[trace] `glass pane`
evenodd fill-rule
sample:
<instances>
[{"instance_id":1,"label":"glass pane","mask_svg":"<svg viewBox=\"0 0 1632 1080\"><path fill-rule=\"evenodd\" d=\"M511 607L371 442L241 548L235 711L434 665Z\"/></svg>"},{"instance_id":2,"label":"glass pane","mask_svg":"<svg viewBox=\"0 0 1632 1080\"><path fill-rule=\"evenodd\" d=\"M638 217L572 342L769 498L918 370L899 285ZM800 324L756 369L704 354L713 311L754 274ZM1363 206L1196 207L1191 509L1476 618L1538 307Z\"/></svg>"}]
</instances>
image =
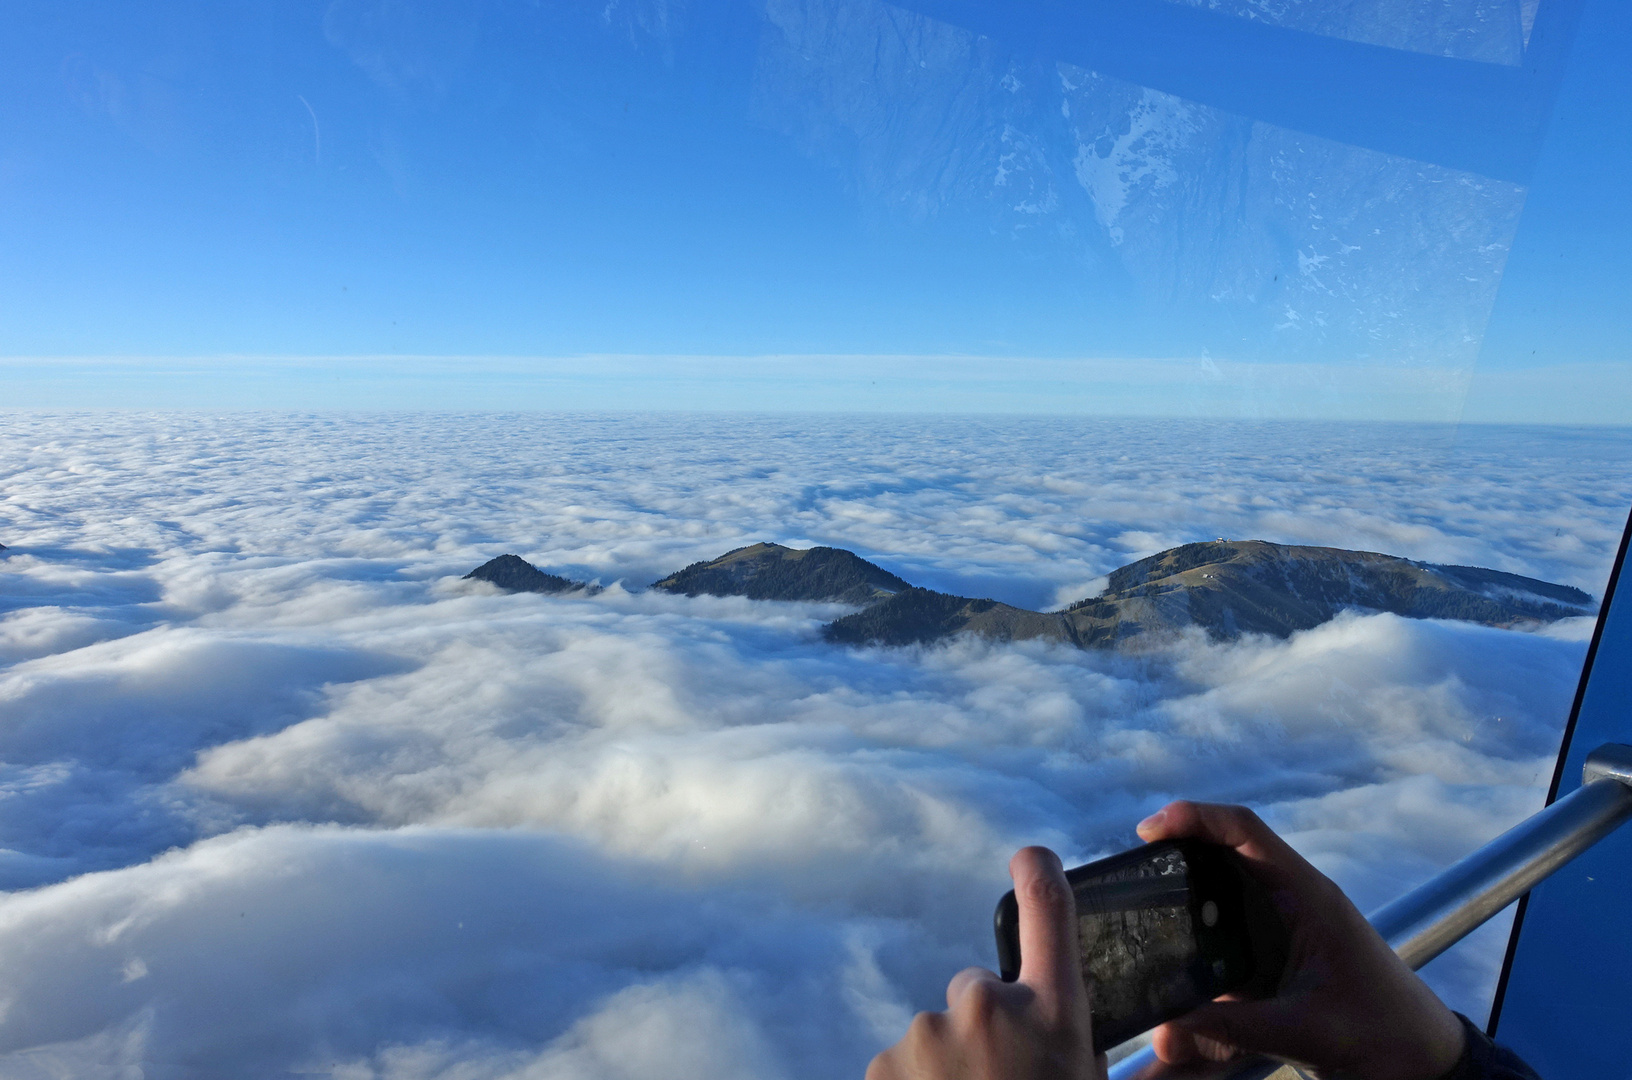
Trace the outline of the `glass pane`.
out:
<instances>
[{"instance_id":1,"label":"glass pane","mask_svg":"<svg viewBox=\"0 0 1632 1080\"><path fill-rule=\"evenodd\" d=\"M1631 495L1625 13L1605 0L1002 4L968 0L614 0L446 5L398 0L209 5L12 4L0 43L0 704L0 1073L175 1076L858 1075L961 966L995 962L989 920L1015 847L1040 841L1079 863L1133 844L1136 820L1173 797L1249 802L1368 909L1392 899L1539 807ZM1451 1004L1482 1021L1505 940L1493 924L1426 973Z\"/></svg>"}]
</instances>

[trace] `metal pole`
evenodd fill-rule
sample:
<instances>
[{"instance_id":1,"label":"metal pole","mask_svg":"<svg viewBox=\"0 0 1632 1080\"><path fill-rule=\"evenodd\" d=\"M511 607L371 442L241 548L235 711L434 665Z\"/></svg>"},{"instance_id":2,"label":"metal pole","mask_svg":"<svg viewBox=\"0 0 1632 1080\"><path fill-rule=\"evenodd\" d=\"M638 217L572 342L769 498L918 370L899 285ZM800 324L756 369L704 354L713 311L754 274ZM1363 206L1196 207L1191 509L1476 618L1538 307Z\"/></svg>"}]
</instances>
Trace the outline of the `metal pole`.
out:
<instances>
[{"instance_id":1,"label":"metal pole","mask_svg":"<svg viewBox=\"0 0 1632 1080\"><path fill-rule=\"evenodd\" d=\"M1632 746L1608 743L1589 754L1580 788L1538 812L1416 889L1373 913L1368 920L1413 970L1418 969L1632 817ZM1262 1080L1283 1066L1259 1056L1226 1063L1181 1067L1165 1066L1147 1046L1109 1069L1112 1080Z\"/></svg>"},{"instance_id":2,"label":"metal pole","mask_svg":"<svg viewBox=\"0 0 1632 1080\"><path fill-rule=\"evenodd\" d=\"M1632 788L1611 775L1602 775L1529 818L1415 890L1368 916L1372 924L1412 969L1417 970L1622 824L1632 813ZM1593 759L1609 750L1621 751L1632 767L1632 748L1617 746L1595 750Z\"/></svg>"}]
</instances>

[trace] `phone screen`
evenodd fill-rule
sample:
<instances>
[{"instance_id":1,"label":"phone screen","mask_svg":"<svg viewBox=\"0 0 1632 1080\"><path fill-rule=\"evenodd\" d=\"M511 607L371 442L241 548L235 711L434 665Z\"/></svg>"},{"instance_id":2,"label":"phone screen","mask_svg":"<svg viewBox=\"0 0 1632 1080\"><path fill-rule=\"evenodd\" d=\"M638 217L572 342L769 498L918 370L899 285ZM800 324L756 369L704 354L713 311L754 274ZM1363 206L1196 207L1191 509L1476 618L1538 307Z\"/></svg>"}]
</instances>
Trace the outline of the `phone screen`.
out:
<instances>
[{"instance_id":1,"label":"phone screen","mask_svg":"<svg viewBox=\"0 0 1632 1080\"><path fill-rule=\"evenodd\" d=\"M1066 871L1075 895L1080 953L1084 977L1092 988L1095 1046L1100 1052L1248 982L1256 968L1243 897L1243 880L1229 853L1212 845L1181 841L1152 844ZM1017 977L1019 966L1017 913L1011 892L998 907L997 921L1000 957L1006 981Z\"/></svg>"},{"instance_id":2,"label":"phone screen","mask_svg":"<svg viewBox=\"0 0 1632 1080\"><path fill-rule=\"evenodd\" d=\"M1212 984L1209 971L1199 970L1196 920L1191 909L1190 868L1182 850L1172 848L1140 861L1073 884L1077 903L1078 938L1084 971L1095 991L1096 1030L1111 1022L1163 1013L1172 1003L1196 1001Z\"/></svg>"}]
</instances>

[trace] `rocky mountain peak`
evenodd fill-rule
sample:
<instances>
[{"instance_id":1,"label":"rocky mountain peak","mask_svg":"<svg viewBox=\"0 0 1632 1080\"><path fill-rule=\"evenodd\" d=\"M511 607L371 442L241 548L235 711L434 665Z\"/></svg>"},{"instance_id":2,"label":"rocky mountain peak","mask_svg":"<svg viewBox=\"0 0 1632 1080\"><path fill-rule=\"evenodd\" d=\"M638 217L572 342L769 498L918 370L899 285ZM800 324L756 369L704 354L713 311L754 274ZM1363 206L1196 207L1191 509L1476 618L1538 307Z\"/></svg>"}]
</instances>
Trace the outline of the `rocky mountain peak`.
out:
<instances>
[{"instance_id":1,"label":"rocky mountain peak","mask_svg":"<svg viewBox=\"0 0 1632 1080\"><path fill-rule=\"evenodd\" d=\"M598 591L593 586L539 570L536 566L513 554L505 554L491 560L464 576L466 580L472 579L486 581L508 592L562 593L579 590Z\"/></svg>"},{"instance_id":2,"label":"rocky mountain peak","mask_svg":"<svg viewBox=\"0 0 1632 1080\"><path fill-rule=\"evenodd\" d=\"M906 581L849 551L828 547L796 549L773 543L759 543L733 550L713 560L695 563L653 584L654 589L687 595L743 596L753 599L796 601L823 601L866 605L910 588Z\"/></svg>"}]
</instances>

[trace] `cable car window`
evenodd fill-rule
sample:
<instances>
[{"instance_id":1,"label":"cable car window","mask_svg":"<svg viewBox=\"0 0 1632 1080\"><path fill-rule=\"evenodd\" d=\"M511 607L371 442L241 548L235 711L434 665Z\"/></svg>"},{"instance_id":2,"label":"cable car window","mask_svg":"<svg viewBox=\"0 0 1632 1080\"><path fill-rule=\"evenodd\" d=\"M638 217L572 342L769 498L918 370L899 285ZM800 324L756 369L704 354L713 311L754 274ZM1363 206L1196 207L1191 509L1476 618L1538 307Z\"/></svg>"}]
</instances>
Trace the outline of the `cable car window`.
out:
<instances>
[{"instance_id":1,"label":"cable car window","mask_svg":"<svg viewBox=\"0 0 1632 1080\"><path fill-rule=\"evenodd\" d=\"M0 885L0 1074L135 1076L857 1076L961 966L995 964L987 920L1016 845L1044 842L1079 863L1129 846L1138 819L1175 796L1250 803L1368 909L1393 898L1540 807L1632 494L1627 101L1626 14L1605 0L1097 0L1069 5L971 0L589 0L452 5L396 0L217 5L11 4L0 49ZM1478 1022L1489 1009L1506 935L1499 919L1426 969L1432 987Z\"/></svg>"}]
</instances>

